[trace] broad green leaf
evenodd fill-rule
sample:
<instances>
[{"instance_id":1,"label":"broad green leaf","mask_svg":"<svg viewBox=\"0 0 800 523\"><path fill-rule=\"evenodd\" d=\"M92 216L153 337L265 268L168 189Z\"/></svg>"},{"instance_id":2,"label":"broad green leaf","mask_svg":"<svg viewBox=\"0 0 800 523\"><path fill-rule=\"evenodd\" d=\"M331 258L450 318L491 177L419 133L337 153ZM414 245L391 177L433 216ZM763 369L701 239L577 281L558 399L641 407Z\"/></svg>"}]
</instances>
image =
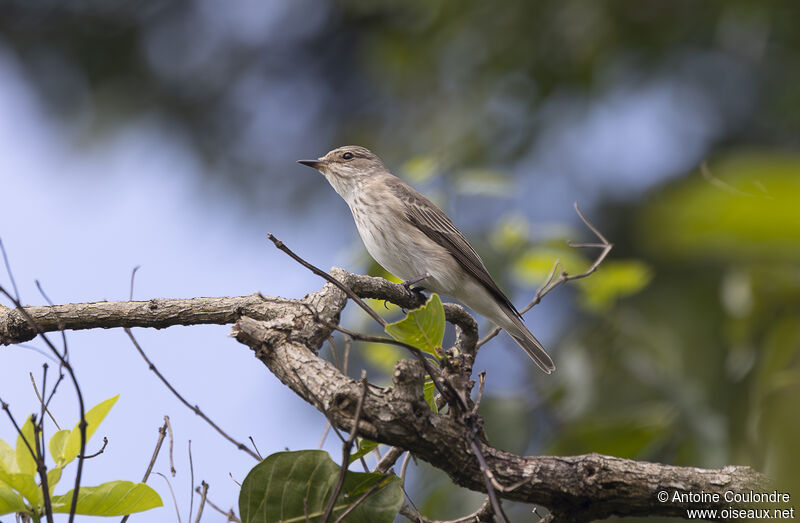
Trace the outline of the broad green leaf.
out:
<instances>
[{"instance_id":1,"label":"broad green leaf","mask_svg":"<svg viewBox=\"0 0 800 523\"><path fill-rule=\"evenodd\" d=\"M119 394L98 404L85 413L85 418L87 422L86 433L86 442L88 442L119 397ZM80 452L80 442L81 438L80 431L79 422L70 433L64 449L63 460L57 463L62 466L70 462L76 458Z\"/></svg>"},{"instance_id":2,"label":"broad green leaf","mask_svg":"<svg viewBox=\"0 0 800 523\"><path fill-rule=\"evenodd\" d=\"M120 516L143 511L162 506L162 501L157 492L144 483L135 483L128 481L113 481L93 487L80 486L76 514L102 516ZM52 497L53 513L69 513L72 503L72 489L67 494Z\"/></svg>"},{"instance_id":3,"label":"broad green leaf","mask_svg":"<svg viewBox=\"0 0 800 523\"><path fill-rule=\"evenodd\" d=\"M358 443L358 447L357 451L350 455L349 464L356 460L368 454L380 445L377 442L363 438L359 438Z\"/></svg>"},{"instance_id":4,"label":"broad green leaf","mask_svg":"<svg viewBox=\"0 0 800 523\"><path fill-rule=\"evenodd\" d=\"M56 463L62 466L66 464L65 457L65 452L68 439L71 431L69 430L60 430L51 437L48 445L51 456Z\"/></svg>"},{"instance_id":5,"label":"broad green leaf","mask_svg":"<svg viewBox=\"0 0 800 523\"><path fill-rule=\"evenodd\" d=\"M18 472L16 460L16 452L13 447L0 438L0 470L4 470L7 472Z\"/></svg>"},{"instance_id":6,"label":"broad green leaf","mask_svg":"<svg viewBox=\"0 0 800 523\"><path fill-rule=\"evenodd\" d=\"M413 346L438 358L436 349L441 347L445 329L445 316L443 307L439 296L434 293L424 305L409 312L404 319L390 324L385 327L385 332L395 339Z\"/></svg>"},{"instance_id":7,"label":"broad green leaf","mask_svg":"<svg viewBox=\"0 0 800 523\"><path fill-rule=\"evenodd\" d=\"M530 249L517 258L513 265L514 274L524 282L530 285L539 286L544 283L553 270L556 262L560 261L560 268L564 270L569 274L579 274L587 270L591 264L577 249L571 248L565 244L561 246L540 246Z\"/></svg>"},{"instance_id":8,"label":"broad green leaf","mask_svg":"<svg viewBox=\"0 0 800 523\"><path fill-rule=\"evenodd\" d=\"M28 510L22 497L12 490L4 487L0 486L0 515L4 515L13 513L24 512Z\"/></svg>"},{"instance_id":9,"label":"broad green leaf","mask_svg":"<svg viewBox=\"0 0 800 523\"><path fill-rule=\"evenodd\" d=\"M54 467L47 471L48 485L48 490L51 496L52 496L55 487L61 479L62 469L61 467Z\"/></svg>"},{"instance_id":10,"label":"broad green leaf","mask_svg":"<svg viewBox=\"0 0 800 523\"><path fill-rule=\"evenodd\" d=\"M584 279L578 280L578 284L582 291L581 296L581 302L586 308L596 311L604 310L614 303L617 299L637 293L647 285L652 279L652 271L648 265L637 260L607 261L592 275Z\"/></svg>"},{"instance_id":11,"label":"broad green leaf","mask_svg":"<svg viewBox=\"0 0 800 523\"><path fill-rule=\"evenodd\" d=\"M304 523L307 517L311 522L318 523L336 483L340 468L325 451L315 450L273 453L251 470L243 482L239 500L240 515L244 523ZM399 480L395 475L385 476L380 474L348 472L342 491L334 506L334 519L343 512L363 494L376 484L380 485L343 520L349 523L392 523L403 502L403 495Z\"/></svg>"},{"instance_id":12,"label":"broad green leaf","mask_svg":"<svg viewBox=\"0 0 800 523\"><path fill-rule=\"evenodd\" d=\"M433 412L439 412L436 403L435 398L436 390L434 382L430 378L424 382L424 396L425 400Z\"/></svg>"},{"instance_id":13,"label":"broad green leaf","mask_svg":"<svg viewBox=\"0 0 800 523\"><path fill-rule=\"evenodd\" d=\"M27 499L33 506L41 506L43 500L41 488L37 485L35 476L24 473L10 473L0 470L0 481L6 485L12 488Z\"/></svg>"},{"instance_id":14,"label":"broad green leaf","mask_svg":"<svg viewBox=\"0 0 800 523\"><path fill-rule=\"evenodd\" d=\"M37 467L36 460L31 452L36 450L34 435L34 428L30 416L20 430L21 434L18 435L16 449L16 458L18 470L22 473L27 474L31 476L35 476L37 472Z\"/></svg>"},{"instance_id":15,"label":"broad green leaf","mask_svg":"<svg viewBox=\"0 0 800 523\"><path fill-rule=\"evenodd\" d=\"M640 241L660 260L717 260L727 263L731 260L770 261L785 261L797 262L800 258L800 220L797 215L800 198L800 155L770 152L754 153L750 152L731 155L711 164L705 172L700 172L667 190L657 193L652 203L642 208L642 214L634 219Z\"/></svg>"}]
</instances>

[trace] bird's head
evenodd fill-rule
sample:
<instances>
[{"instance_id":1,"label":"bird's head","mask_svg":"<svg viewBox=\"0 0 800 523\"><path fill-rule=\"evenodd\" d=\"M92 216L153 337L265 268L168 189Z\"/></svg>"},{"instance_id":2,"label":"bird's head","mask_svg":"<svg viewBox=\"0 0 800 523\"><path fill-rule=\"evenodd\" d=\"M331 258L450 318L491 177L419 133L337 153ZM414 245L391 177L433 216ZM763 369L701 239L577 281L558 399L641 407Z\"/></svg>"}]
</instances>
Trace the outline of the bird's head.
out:
<instances>
[{"instance_id":1,"label":"bird's head","mask_svg":"<svg viewBox=\"0 0 800 523\"><path fill-rule=\"evenodd\" d=\"M352 195L355 188L368 178L387 172L383 163L379 157L364 147L358 146L345 146L334 149L316 160L298 160L298 163L309 166L321 172L340 195L347 200Z\"/></svg>"}]
</instances>

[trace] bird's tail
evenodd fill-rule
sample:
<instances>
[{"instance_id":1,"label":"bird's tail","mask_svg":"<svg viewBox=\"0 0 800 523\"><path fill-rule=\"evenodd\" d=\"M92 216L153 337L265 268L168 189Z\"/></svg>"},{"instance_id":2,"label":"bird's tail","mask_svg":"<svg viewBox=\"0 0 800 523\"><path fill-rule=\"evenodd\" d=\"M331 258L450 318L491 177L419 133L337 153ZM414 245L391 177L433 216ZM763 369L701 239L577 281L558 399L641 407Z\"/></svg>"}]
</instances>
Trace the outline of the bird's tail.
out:
<instances>
[{"instance_id":1,"label":"bird's tail","mask_svg":"<svg viewBox=\"0 0 800 523\"><path fill-rule=\"evenodd\" d=\"M546 352L544 347L533 334L529 331L520 318L513 314L508 314L511 325L502 326L509 334L526 352L531 358L545 373L549 374L555 370L555 365L551 358Z\"/></svg>"}]
</instances>

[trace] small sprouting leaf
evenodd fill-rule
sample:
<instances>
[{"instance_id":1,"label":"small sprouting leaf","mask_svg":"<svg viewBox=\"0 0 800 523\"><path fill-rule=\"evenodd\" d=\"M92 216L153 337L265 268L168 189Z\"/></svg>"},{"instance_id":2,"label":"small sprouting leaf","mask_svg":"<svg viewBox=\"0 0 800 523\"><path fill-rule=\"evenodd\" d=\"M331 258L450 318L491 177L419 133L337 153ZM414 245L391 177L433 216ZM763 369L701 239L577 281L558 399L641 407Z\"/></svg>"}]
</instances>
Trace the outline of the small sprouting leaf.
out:
<instances>
[{"instance_id":1,"label":"small sprouting leaf","mask_svg":"<svg viewBox=\"0 0 800 523\"><path fill-rule=\"evenodd\" d=\"M26 512L28 510L22 497L12 490L11 489L0 486L0 515L4 515L14 513Z\"/></svg>"},{"instance_id":2,"label":"small sprouting leaf","mask_svg":"<svg viewBox=\"0 0 800 523\"><path fill-rule=\"evenodd\" d=\"M98 404L85 413L85 418L87 423L86 432L86 441L87 443L105 417L118 399L119 394ZM63 466L76 458L80 452L80 445L81 439L79 422L70 433L64 448L63 461L57 463Z\"/></svg>"},{"instance_id":3,"label":"small sprouting leaf","mask_svg":"<svg viewBox=\"0 0 800 523\"><path fill-rule=\"evenodd\" d=\"M54 467L47 471L48 485L48 489L51 497L55 487L60 480L62 472L62 467Z\"/></svg>"},{"instance_id":4,"label":"small sprouting leaf","mask_svg":"<svg viewBox=\"0 0 800 523\"><path fill-rule=\"evenodd\" d=\"M324 511L329 497L333 490L339 474L340 468L324 450L305 450L290 452L281 452L270 455L251 470L243 482L239 498L240 515L244 523L303 523L309 519L316 522ZM348 523L392 523L403 502L403 493L397 476L368 473L359 473L347 471L342 491L336 501L333 512L334 519L356 502L361 495L377 484L377 488L343 520Z\"/></svg>"},{"instance_id":5,"label":"small sprouting leaf","mask_svg":"<svg viewBox=\"0 0 800 523\"><path fill-rule=\"evenodd\" d=\"M363 438L359 438L358 443L358 447L357 451L350 456L349 463L351 463L356 460L368 454L380 445L377 442Z\"/></svg>"},{"instance_id":6,"label":"small sprouting leaf","mask_svg":"<svg viewBox=\"0 0 800 523\"><path fill-rule=\"evenodd\" d=\"M33 506L40 506L43 501L42 490L37 484L34 475L23 473L11 473L0 470L0 482L15 490L29 501Z\"/></svg>"},{"instance_id":7,"label":"small sprouting leaf","mask_svg":"<svg viewBox=\"0 0 800 523\"><path fill-rule=\"evenodd\" d=\"M7 472L18 472L16 461L16 453L13 447L0 438L0 470L4 470Z\"/></svg>"},{"instance_id":8,"label":"small sprouting leaf","mask_svg":"<svg viewBox=\"0 0 800 523\"><path fill-rule=\"evenodd\" d=\"M35 452L36 450L34 435L34 428L30 416L20 430L21 434L18 435L16 449L16 460L18 469L21 473L26 474L31 476L35 476L37 472L37 467L36 460L31 451Z\"/></svg>"},{"instance_id":9,"label":"small sprouting leaf","mask_svg":"<svg viewBox=\"0 0 800 523\"><path fill-rule=\"evenodd\" d=\"M395 339L418 348L423 351L438 357L436 349L441 347L445 329L445 315L441 300L438 295L434 293L423 306L410 311L404 319L390 324L385 327L385 332Z\"/></svg>"},{"instance_id":10,"label":"small sprouting leaf","mask_svg":"<svg viewBox=\"0 0 800 523\"><path fill-rule=\"evenodd\" d=\"M51 437L48 445L51 456L56 463L62 466L66 464L65 457L65 452L68 439L71 431L69 430L60 430Z\"/></svg>"},{"instance_id":11,"label":"small sprouting leaf","mask_svg":"<svg viewBox=\"0 0 800 523\"><path fill-rule=\"evenodd\" d=\"M80 486L76 514L103 516L120 516L143 511L162 506L162 501L157 492L144 483L135 483L128 481L112 481L93 487ZM53 513L69 513L72 505L72 489L67 494L52 497Z\"/></svg>"},{"instance_id":12,"label":"small sprouting leaf","mask_svg":"<svg viewBox=\"0 0 800 523\"><path fill-rule=\"evenodd\" d=\"M433 412L439 413L437 404L436 406L435 396L436 390L434 382L430 378L424 382L423 392L425 400Z\"/></svg>"}]
</instances>

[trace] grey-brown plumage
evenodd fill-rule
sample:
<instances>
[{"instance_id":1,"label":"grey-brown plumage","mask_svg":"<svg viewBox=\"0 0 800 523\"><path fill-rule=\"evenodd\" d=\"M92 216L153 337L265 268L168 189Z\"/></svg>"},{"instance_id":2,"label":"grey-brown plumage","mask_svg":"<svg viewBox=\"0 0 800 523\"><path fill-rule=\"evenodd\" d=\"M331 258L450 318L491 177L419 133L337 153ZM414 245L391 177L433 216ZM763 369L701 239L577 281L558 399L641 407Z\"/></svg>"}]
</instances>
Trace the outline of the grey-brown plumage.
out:
<instances>
[{"instance_id":1,"label":"grey-brown plumage","mask_svg":"<svg viewBox=\"0 0 800 523\"><path fill-rule=\"evenodd\" d=\"M494 281L477 253L464 236L438 206L400 179L389 173L380 159L369 150L358 146L346 146L334 150L317 160L303 160L299 162L319 170L349 205L365 247L375 260L391 273L407 281L425 277L421 284L427 289L456 299L492 321L505 330L545 372L550 373L556 368L541 344L525 326L518 311Z\"/></svg>"}]
</instances>

